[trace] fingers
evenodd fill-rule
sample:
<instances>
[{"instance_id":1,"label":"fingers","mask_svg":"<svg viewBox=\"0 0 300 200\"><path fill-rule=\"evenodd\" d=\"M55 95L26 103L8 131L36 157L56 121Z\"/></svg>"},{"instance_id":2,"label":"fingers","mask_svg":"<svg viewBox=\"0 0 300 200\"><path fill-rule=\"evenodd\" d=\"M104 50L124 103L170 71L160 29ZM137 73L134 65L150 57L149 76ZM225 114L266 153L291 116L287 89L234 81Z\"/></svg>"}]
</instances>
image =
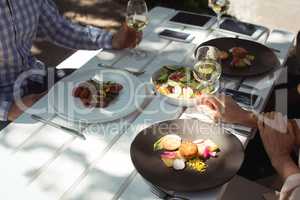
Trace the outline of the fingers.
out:
<instances>
[{"instance_id":1,"label":"fingers","mask_svg":"<svg viewBox=\"0 0 300 200\"><path fill-rule=\"evenodd\" d=\"M136 32L136 36L137 40L135 41L137 41L136 45L138 45L141 41L143 37L143 32L139 31L141 32Z\"/></svg>"},{"instance_id":2,"label":"fingers","mask_svg":"<svg viewBox=\"0 0 300 200\"><path fill-rule=\"evenodd\" d=\"M217 98L213 96L208 96L206 95L202 97L199 100L199 104L206 105L216 111L221 112L222 108L223 110L223 105L221 103Z\"/></svg>"},{"instance_id":3,"label":"fingers","mask_svg":"<svg viewBox=\"0 0 300 200\"><path fill-rule=\"evenodd\" d=\"M296 137L296 135L293 127L292 122L288 122L287 125L287 133L291 135Z\"/></svg>"},{"instance_id":4,"label":"fingers","mask_svg":"<svg viewBox=\"0 0 300 200\"><path fill-rule=\"evenodd\" d=\"M121 49L130 48L134 48L141 42L143 34L142 32L139 32L132 28L128 27L126 23L123 23L121 27L117 33L113 35L112 45L114 49Z\"/></svg>"},{"instance_id":5,"label":"fingers","mask_svg":"<svg viewBox=\"0 0 300 200\"><path fill-rule=\"evenodd\" d=\"M202 94L197 100L197 103L200 104L204 104L205 99L210 98L215 98L206 94Z\"/></svg>"},{"instance_id":6,"label":"fingers","mask_svg":"<svg viewBox=\"0 0 300 200\"><path fill-rule=\"evenodd\" d=\"M212 112L212 117L215 123L216 122L218 121L221 120L221 116L220 112Z\"/></svg>"},{"instance_id":7,"label":"fingers","mask_svg":"<svg viewBox=\"0 0 300 200\"><path fill-rule=\"evenodd\" d=\"M263 117L262 120L258 120L258 127L260 131L259 131L261 135L264 129L264 121Z\"/></svg>"},{"instance_id":8,"label":"fingers","mask_svg":"<svg viewBox=\"0 0 300 200\"><path fill-rule=\"evenodd\" d=\"M273 127L273 122L272 117L273 119L273 115L270 111L269 113L265 113L261 114L264 116L262 116L262 120L264 124L264 126Z\"/></svg>"},{"instance_id":9,"label":"fingers","mask_svg":"<svg viewBox=\"0 0 300 200\"><path fill-rule=\"evenodd\" d=\"M289 124L288 130L289 134L291 131L295 136L297 140L298 142L299 140L300 135L298 131L299 129L297 122L294 120L290 120L288 124Z\"/></svg>"},{"instance_id":10,"label":"fingers","mask_svg":"<svg viewBox=\"0 0 300 200\"><path fill-rule=\"evenodd\" d=\"M208 104L204 104L205 106L212 110L215 110L215 108L212 104L206 103Z\"/></svg>"},{"instance_id":11,"label":"fingers","mask_svg":"<svg viewBox=\"0 0 300 200\"><path fill-rule=\"evenodd\" d=\"M136 45L137 41L136 37L136 33L133 29L129 28L127 28L127 31L125 35L126 35L125 38L125 45L124 43L125 48L134 48Z\"/></svg>"},{"instance_id":12,"label":"fingers","mask_svg":"<svg viewBox=\"0 0 300 200\"><path fill-rule=\"evenodd\" d=\"M298 126L297 122L294 120L290 120L289 122L291 126L293 129L293 131L297 132L296 129L297 131L299 127Z\"/></svg>"},{"instance_id":13,"label":"fingers","mask_svg":"<svg viewBox=\"0 0 300 200\"><path fill-rule=\"evenodd\" d=\"M142 32L139 32L132 28L128 27L126 23L123 23L123 28L124 26L123 30L125 33L126 37L126 41L127 41L125 46L128 48L133 48L137 46L137 44L139 44L142 38Z\"/></svg>"},{"instance_id":14,"label":"fingers","mask_svg":"<svg viewBox=\"0 0 300 200\"><path fill-rule=\"evenodd\" d=\"M266 125L271 128L281 133L287 133L288 131L287 117L282 115L282 113L276 112L271 112L267 113L264 113L263 116L263 120L265 124Z\"/></svg>"},{"instance_id":15,"label":"fingers","mask_svg":"<svg viewBox=\"0 0 300 200\"><path fill-rule=\"evenodd\" d=\"M135 40L134 41L130 46L130 48L134 48L141 42L143 34L144 33L135 31L135 37L134 35Z\"/></svg>"},{"instance_id":16,"label":"fingers","mask_svg":"<svg viewBox=\"0 0 300 200\"><path fill-rule=\"evenodd\" d=\"M113 35L112 43L112 47L115 49L119 49L132 48L136 46L137 39L136 38L136 31L133 29L127 26L124 22L118 32Z\"/></svg>"},{"instance_id":17,"label":"fingers","mask_svg":"<svg viewBox=\"0 0 300 200\"><path fill-rule=\"evenodd\" d=\"M128 31L128 29L130 29L125 22L123 24L122 22L121 29L123 29L124 31Z\"/></svg>"}]
</instances>

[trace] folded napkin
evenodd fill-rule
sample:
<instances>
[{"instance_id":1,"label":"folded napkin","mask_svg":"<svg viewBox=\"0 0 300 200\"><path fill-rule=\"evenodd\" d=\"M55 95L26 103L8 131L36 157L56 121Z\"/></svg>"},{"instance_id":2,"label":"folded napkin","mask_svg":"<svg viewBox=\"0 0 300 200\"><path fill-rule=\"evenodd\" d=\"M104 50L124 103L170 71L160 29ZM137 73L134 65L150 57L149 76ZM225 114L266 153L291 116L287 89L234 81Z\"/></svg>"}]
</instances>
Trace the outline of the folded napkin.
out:
<instances>
[{"instance_id":1,"label":"folded napkin","mask_svg":"<svg viewBox=\"0 0 300 200\"><path fill-rule=\"evenodd\" d=\"M214 121L212 115L212 110L205 106L197 106L197 108L189 108L182 114L181 119L197 119L204 122L210 123L214 123ZM235 124L222 123L221 125L226 129L231 129L240 130L246 132L252 132L252 128L246 126Z\"/></svg>"}]
</instances>

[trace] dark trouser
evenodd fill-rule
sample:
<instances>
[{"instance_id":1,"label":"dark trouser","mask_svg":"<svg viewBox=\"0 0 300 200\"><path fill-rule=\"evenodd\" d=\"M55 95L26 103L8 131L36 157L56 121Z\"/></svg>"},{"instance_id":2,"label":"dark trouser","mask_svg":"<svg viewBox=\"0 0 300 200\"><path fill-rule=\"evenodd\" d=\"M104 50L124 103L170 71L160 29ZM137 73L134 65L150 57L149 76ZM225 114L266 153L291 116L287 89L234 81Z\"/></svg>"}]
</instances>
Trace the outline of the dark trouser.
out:
<instances>
[{"instance_id":1,"label":"dark trouser","mask_svg":"<svg viewBox=\"0 0 300 200\"><path fill-rule=\"evenodd\" d=\"M47 91L52 87L54 83L67 76L74 72L77 69L64 69L58 70L54 68L49 68L48 71L47 75L46 75L44 80L44 84L38 83L33 81L29 81L28 84L28 91L26 91L26 95L33 94L41 93ZM10 122L8 121L0 121L0 131L7 126Z\"/></svg>"}]
</instances>

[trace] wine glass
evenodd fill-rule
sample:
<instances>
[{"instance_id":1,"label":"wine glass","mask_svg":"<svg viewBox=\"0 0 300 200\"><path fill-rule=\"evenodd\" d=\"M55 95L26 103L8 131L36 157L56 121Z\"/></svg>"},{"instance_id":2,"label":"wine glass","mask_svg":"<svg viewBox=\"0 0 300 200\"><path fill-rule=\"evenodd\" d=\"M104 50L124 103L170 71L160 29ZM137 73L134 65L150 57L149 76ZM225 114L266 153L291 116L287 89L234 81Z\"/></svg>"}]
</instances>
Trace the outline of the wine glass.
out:
<instances>
[{"instance_id":1,"label":"wine glass","mask_svg":"<svg viewBox=\"0 0 300 200\"><path fill-rule=\"evenodd\" d=\"M213 46L201 46L196 49L195 54L195 63L193 71L193 75L196 80L200 83L201 83L203 87L207 88L208 94L212 95L216 95L219 90L220 86L220 79L222 71L220 57L220 50L217 48ZM219 119L216 124L221 127L221 122Z\"/></svg>"},{"instance_id":2,"label":"wine glass","mask_svg":"<svg viewBox=\"0 0 300 200\"><path fill-rule=\"evenodd\" d=\"M147 25L149 21L147 4L146 3L144 0L129 0L127 5L127 9L126 22L128 27L132 28L138 32L141 32ZM144 58L148 55L147 54L146 52L142 50L132 49L131 51L132 55L136 57L137 58Z\"/></svg>"},{"instance_id":3,"label":"wine glass","mask_svg":"<svg viewBox=\"0 0 300 200\"><path fill-rule=\"evenodd\" d=\"M229 0L209 0L209 6L217 15L217 24L219 28L220 24L221 18L224 13L225 15L227 11L228 11L230 3Z\"/></svg>"},{"instance_id":4,"label":"wine glass","mask_svg":"<svg viewBox=\"0 0 300 200\"><path fill-rule=\"evenodd\" d=\"M221 76L222 71L220 57L220 50L217 48L213 46L201 46L196 49L195 56L195 63L194 68L195 76L194 74L195 79L205 85L218 85L217 83L219 80Z\"/></svg>"}]
</instances>

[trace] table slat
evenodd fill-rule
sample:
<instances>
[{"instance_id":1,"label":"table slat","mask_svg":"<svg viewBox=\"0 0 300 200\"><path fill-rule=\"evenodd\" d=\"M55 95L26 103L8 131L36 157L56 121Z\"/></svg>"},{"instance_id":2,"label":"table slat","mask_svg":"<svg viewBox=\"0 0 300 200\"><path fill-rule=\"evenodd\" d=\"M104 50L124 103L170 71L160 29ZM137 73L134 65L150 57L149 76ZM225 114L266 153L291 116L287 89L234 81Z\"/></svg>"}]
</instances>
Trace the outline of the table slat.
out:
<instances>
[{"instance_id":1,"label":"table slat","mask_svg":"<svg viewBox=\"0 0 300 200\"><path fill-rule=\"evenodd\" d=\"M79 180L79 186L75 185L65 195L63 199L73 199L77 197L81 199L90 199L88 200L98 199L100 195L102 200L108 200L113 198L116 193L120 190L123 183L134 169L130 157L130 145L133 140L139 131L148 126L159 121L169 119L175 119L181 114L182 108L175 107L168 104L162 104L161 99L155 98L148 107L144 110L144 114L139 116L131 125L130 129L121 137L107 154L100 160L96 163L83 180ZM162 108L171 112L168 113L164 112L163 113ZM94 185L98 185L95 189ZM101 191L97 189L101 187Z\"/></svg>"}]
</instances>

